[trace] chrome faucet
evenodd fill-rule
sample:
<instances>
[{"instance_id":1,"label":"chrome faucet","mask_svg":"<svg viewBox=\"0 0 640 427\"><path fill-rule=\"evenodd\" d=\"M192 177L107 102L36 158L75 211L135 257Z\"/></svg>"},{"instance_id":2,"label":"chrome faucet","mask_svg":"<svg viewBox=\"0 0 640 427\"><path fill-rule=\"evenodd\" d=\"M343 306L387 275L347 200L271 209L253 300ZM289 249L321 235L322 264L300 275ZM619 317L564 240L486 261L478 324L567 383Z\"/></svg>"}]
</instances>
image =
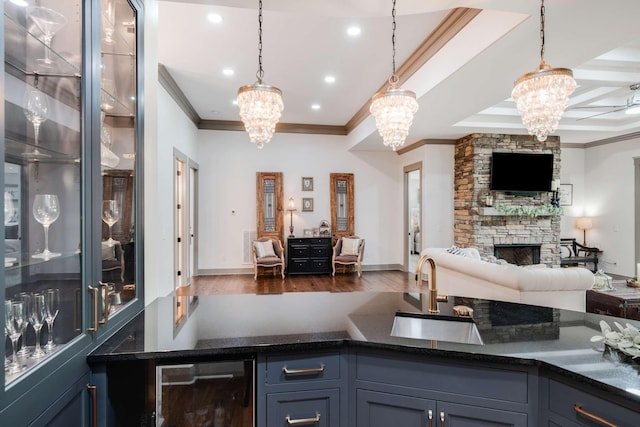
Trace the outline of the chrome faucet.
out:
<instances>
[{"instance_id":1,"label":"chrome faucet","mask_svg":"<svg viewBox=\"0 0 640 427\"><path fill-rule=\"evenodd\" d=\"M425 262L428 262L430 266L429 281L429 314L435 314L439 313L438 302L442 301L444 302L448 301L446 297L439 297L438 294L436 282L436 263L434 259L423 254L419 260L416 267L415 284L416 286L420 287L422 282L422 268Z\"/></svg>"}]
</instances>

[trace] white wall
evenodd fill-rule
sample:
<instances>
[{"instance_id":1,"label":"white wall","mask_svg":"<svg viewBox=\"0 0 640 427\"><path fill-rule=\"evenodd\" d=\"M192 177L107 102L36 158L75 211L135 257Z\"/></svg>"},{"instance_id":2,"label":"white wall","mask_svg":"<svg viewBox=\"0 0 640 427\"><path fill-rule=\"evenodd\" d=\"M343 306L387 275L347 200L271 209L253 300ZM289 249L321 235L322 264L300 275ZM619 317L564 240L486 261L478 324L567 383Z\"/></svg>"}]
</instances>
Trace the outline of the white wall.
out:
<instances>
[{"instance_id":1,"label":"white wall","mask_svg":"<svg viewBox=\"0 0 640 427\"><path fill-rule=\"evenodd\" d=\"M576 219L585 215L585 202L584 198L585 192L584 188L585 149L581 148L566 148L563 146L561 150L561 167L560 180L561 184L571 184L573 189L573 198L571 206L562 206L563 212L560 227L560 237L565 238L575 238L582 244L583 232L575 227Z\"/></svg>"},{"instance_id":2,"label":"white wall","mask_svg":"<svg viewBox=\"0 0 640 427\"><path fill-rule=\"evenodd\" d=\"M402 264L403 220L403 175L399 157L391 151L378 152L346 151L346 137L296 134L278 134L260 151L253 145L244 132L232 132L201 130L198 134L198 160L200 164L199 213L199 255L198 266L200 271L248 268L248 264L243 264L243 231L256 229L255 181L257 172L283 172L283 194L285 202L293 196L298 209L293 215L294 235L301 236L305 228L317 227L322 219L330 220L329 173L354 173L355 233L366 239L363 265ZM314 212L301 212L302 197L314 198ZM314 178L314 191L301 191L302 176ZM288 212L283 212L286 236L290 219Z\"/></svg>"}]
</instances>

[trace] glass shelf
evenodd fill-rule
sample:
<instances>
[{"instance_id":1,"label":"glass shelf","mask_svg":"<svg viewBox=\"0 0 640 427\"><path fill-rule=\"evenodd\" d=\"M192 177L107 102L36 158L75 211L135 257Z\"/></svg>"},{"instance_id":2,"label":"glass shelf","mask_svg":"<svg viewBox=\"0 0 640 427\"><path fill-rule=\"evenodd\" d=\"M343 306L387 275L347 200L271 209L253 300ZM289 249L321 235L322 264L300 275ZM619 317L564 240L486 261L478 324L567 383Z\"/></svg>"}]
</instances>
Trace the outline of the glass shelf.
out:
<instances>
[{"instance_id":1,"label":"glass shelf","mask_svg":"<svg viewBox=\"0 0 640 427\"><path fill-rule=\"evenodd\" d=\"M43 76L72 76L79 77L81 74L79 68L65 59L61 54L54 50L49 48L38 38L21 25L5 14L4 16L5 28L5 62L9 64L27 75L37 74ZM49 50L52 61L51 65L47 67L43 67L37 60L45 56L45 50ZM42 56L33 57L24 53L37 53Z\"/></svg>"},{"instance_id":2,"label":"glass shelf","mask_svg":"<svg viewBox=\"0 0 640 427\"><path fill-rule=\"evenodd\" d=\"M53 163L80 163L80 157L54 150L40 144L41 145L36 146L30 142L20 141L10 138L5 138L5 161L10 161L18 163L40 162ZM30 156L36 149L41 153L41 157Z\"/></svg>"},{"instance_id":3,"label":"glass shelf","mask_svg":"<svg viewBox=\"0 0 640 427\"><path fill-rule=\"evenodd\" d=\"M80 255L80 251L75 251L71 252L62 252L60 256L53 257L48 259L35 258L31 257L38 252L34 252L22 253L18 256L12 256L9 253L5 258L5 271L15 270L21 268L35 266L41 264L58 260L63 260L71 258ZM12 262L7 262L7 258L12 258L16 260Z\"/></svg>"}]
</instances>

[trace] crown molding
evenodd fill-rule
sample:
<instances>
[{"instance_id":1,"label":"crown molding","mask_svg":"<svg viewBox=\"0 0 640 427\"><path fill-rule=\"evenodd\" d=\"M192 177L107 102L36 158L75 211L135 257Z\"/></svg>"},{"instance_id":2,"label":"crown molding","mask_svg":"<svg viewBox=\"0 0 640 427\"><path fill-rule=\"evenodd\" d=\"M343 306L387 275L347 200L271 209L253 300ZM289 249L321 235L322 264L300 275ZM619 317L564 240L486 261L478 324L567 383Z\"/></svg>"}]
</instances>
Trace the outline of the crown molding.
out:
<instances>
[{"instance_id":1,"label":"crown molding","mask_svg":"<svg viewBox=\"0 0 640 427\"><path fill-rule=\"evenodd\" d=\"M455 145L457 140L449 139L423 139L404 147L396 151L397 155L401 155L416 149L425 145Z\"/></svg>"},{"instance_id":2,"label":"crown molding","mask_svg":"<svg viewBox=\"0 0 640 427\"><path fill-rule=\"evenodd\" d=\"M314 124L277 123L276 128L276 133L296 133L307 134L330 135L339 135L343 136L347 135L345 126L320 125ZM198 129L209 130L236 131L245 131L244 124L240 121L208 120L201 120L198 124Z\"/></svg>"},{"instance_id":3,"label":"crown molding","mask_svg":"<svg viewBox=\"0 0 640 427\"><path fill-rule=\"evenodd\" d=\"M201 120L200 116L198 114L184 93L175 81L164 64L158 63L158 79L160 84L164 88L183 111L192 122L197 126Z\"/></svg>"}]
</instances>

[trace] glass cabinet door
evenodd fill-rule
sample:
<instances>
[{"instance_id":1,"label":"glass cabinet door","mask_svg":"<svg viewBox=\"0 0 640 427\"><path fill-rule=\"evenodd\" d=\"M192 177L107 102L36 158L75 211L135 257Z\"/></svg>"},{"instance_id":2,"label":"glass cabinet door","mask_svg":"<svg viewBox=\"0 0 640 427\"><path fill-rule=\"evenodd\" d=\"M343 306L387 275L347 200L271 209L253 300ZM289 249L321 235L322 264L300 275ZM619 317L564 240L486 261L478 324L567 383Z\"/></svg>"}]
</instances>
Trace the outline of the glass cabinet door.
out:
<instances>
[{"instance_id":1,"label":"glass cabinet door","mask_svg":"<svg viewBox=\"0 0 640 427\"><path fill-rule=\"evenodd\" d=\"M82 2L41 1L37 2L4 2L4 69L3 76L4 102L4 198L5 252L3 318L5 337L5 387L9 388L19 379L26 376L38 366L86 337L83 330L84 294L83 289L83 224L82 219L83 185L83 93L85 81L82 76L83 58Z\"/></svg>"},{"instance_id":2,"label":"glass cabinet door","mask_svg":"<svg viewBox=\"0 0 640 427\"><path fill-rule=\"evenodd\" d=\"M140 214L138 184L141 173L137 152L140 130L138 113L137 36L138 13L128 0L101 0L100 63L100 109L99 140L101 183L99 204L101 224L99 234L101 261L99 300L100 304L99 322L103 324L114 321L126 306L136 299L138 288L136 261L136 231L136 219Z\"/></svg>"}]
</instances>

